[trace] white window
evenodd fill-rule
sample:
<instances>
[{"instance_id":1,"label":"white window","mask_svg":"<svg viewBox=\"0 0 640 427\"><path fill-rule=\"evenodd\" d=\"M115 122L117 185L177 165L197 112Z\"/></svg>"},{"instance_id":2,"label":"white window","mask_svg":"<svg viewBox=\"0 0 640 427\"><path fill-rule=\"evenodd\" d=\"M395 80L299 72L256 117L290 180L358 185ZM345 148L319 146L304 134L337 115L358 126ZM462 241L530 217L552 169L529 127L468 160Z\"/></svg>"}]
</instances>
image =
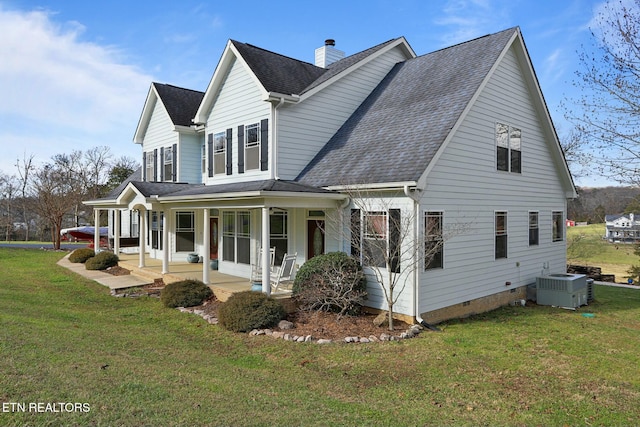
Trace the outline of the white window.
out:
<instances>
[{"instance_id":1,"label":"white window","mask_svg":"<svg viewBox=\"0 0 640 427\"><path fill-rule=\"evenodd\" d=\"M213 151L214 160L213 164L214 168L213 173L214 175L221 174L225 174L226 150L227 140L226 136L226 132L220 132L215 134L214 135L214 144Z\"/></svg>"},{"instance_id":2,"label":"white window","mask_svg":"<svg viewBox=\"0 0 640 427\"><path fill-rule=\"evenodd\" d=\"M204 143L201 148L201 173L203 173L204 174L206 170L206 146Z\"/></svg>"},{"instance_id":3,"label":"white window","mask_svg":"<svg viewBox=\"0 0 640 427\"><path fill-rule=\"evenodd\" d=\"M155 159L154 154L152 151L146 153L145 161L146 161L145 167L145 171L146 181L153 181L154 179L154 163Z\"/></svg>"},{"instance_id":4,"label":"white window","mask_svg":"<svg viewBox=\"0 0 640 427\"><path fill-rule=\"evenodd\" d=\"M552 229L552 235L553 233L552 240L553 242L560 241L564 241L564 223L563 218L564 216L562 211L554 211L552 214L552 222L553 220Z\"/></svg>"},{"instance_id":5,"label":"white window","mask_svg":"<svg viewBox=\"0 0 640 427\"><path fill-rule=\"evenodd\" d=\"M529 212L529 246L535 246L539 244L539 214L538 212Z\"/></svg>"},{"instance_id":6,"label":"white window","mask_svg":"<svg viewBox=\"0 0 640 427\"><path fill-rule=\"evenodd\" d=\"M513 127L509 125L500 123L496 123L496 130L495 134L497 153L497 170L517 173L521 173L521 139L522 133L521 129Z\"/></svg>"},{"instance_id":7,"label":"white window","mask_svg":"<svg viewBox=\"0 0 640 427\"><path fill-rule=\"evenodd\" d=\"M365 264L380 267L386 267L387 242L388 230L388 218L386 212L366 212L364 215L363 244L363 253L366 259Z\"/></svg>"},{"instance_id":8,"label":"white window","mask_svg":"<svg viewBox=\"0 0 640 427\"><path fill-rule=\"evenodd\" d=\"M270 248L276 247L276 253L275 264L280 265L284 256L288 251L288 217L286 211L276 211L270 214Z\"/></svg>"},{"instance_id":9,"label":"white window","mask_svg":"<svg viewBox=\"0 0 640 427\"><path fill-rule=\"evenodd\" d=\"M164 148L163 171L163 175L164 181L173 181L173 151L172 147Z\"/></svg>"},{"instance_id":10,"label":"white window","mask_svg":"<svg viewBox=\"0 0 640 427\"><path fill-rule=\"evenodd\" d=\"M190 211L180 212L176 212L176 252L193 252L195 248L195 229L194 212Z\"/></svg>"},{"instance_id":11,"label":"white window","mask_svg":"<svg viewBox=\"0 0 640 427\"><path fill-rule=\"evenodd\" d=\"M225 211L223 214L223 260L245 264L250 264L250 213L247 211Z\"/></svg>"},{"instance_id":12,"label":"white window","mask_svg":"<svg viewBox=\"0 0 640 427\"><path fill-rule=\"evenodd\" d=\"M245 170L256 170L260 168L260 123L255 123L250 125L245 126Z\"/></svg>"},{"instance_id":13,"label":"white window","mask_svg":"<svg viewBox=\"0 0 640 427\"><path fill-rule=\"evenodd\" d=\"M424 256L425 270L439 268L443 268L443 212L435 212L431 211L424 214L424 229L425 251Z\"/></svg>"},{"instance_id":14,"label":"white window","mask_svg":"<svg viewBox=\"0 0 640 427\"><path fill-rule=\"evenodd\" d=\"M495 259L507 258L507 246L508 242L507 225L507 212L501 211L495 213Z\"/></svg>"}]
</instances>

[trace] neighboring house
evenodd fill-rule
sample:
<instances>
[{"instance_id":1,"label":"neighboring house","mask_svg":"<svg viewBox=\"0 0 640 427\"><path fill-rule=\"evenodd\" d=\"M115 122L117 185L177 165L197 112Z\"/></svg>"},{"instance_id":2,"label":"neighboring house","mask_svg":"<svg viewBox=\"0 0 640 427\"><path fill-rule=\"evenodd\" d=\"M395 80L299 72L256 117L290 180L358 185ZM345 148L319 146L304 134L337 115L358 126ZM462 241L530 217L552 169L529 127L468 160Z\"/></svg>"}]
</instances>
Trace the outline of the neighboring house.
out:
<instances>
[{"instance_id":1,"label":"neighboring house","mask_svg":"<svg viewBox=\"0 0 640 427\"><path fill-rule=\"evenodd\" d=\"M130 180L105 199L85 202L97 209L113 209L115 243L128 223L131 212L139 213L140 265L149 257L163 259L163 272L169 272L171 261L184 261L191 252L219 261L219 271L248 279L261 247L263 251L263 276L269 276L267 248L276 247L278 260L285 253L297 253L298 265L321 252L343 251L358 255L363 248L352 248L349 238L336 231L334 217L351 218L355 226L372 220L390 240L389 215L418 216L412 227L415 241L443 238L426 233L426 224L437 222L441 229L464 223L467 231L446 241L435 259L412 261L421 254L405 254L398 268L405 282L394 310L407 317L433 322L494 308L526 296L526 287L544 272L566 272L566 200L577 195L519 28L512 28L418 57L402 36L347 57L330 40L316 51L316 66L246 44L229 40L205 94L155 83L151 86L134 139L141 145L144 160L142 180ZM378 310L387 308L379 284L370 281L367 305ZM384 201L367 213L357 209L350 190L356 186L360 198ZM209 281L208 265L203 263L203 280Z\"/></svg>"},{"instance_id":2,"label":"neighboring house","mask_svg":"<svg viewBox=\"0 0 640 427\"><path fill-rule=\"evenodd\" d=\"M640 242L640 221L636 220L636 216L634 213L628 214L605 215L606 228L605 237L609 242L624 243L635 243Z\"/></svg>"}]
</instances>

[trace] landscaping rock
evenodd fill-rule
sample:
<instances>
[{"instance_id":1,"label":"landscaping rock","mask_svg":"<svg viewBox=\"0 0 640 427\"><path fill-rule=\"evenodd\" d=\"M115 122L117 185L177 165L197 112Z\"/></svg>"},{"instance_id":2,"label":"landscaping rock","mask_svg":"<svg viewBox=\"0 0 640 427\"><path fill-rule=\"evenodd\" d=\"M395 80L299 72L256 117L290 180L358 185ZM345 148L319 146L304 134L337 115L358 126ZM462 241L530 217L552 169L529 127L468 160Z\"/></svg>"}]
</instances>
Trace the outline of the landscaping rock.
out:
<instances>
[{"instance_id":1,"label":"landscaping rock","mask_svg":"<svg viewBox=\"0 0 640 427\"><path fill-rule=\"evenodd\" d=\"M278 328L282 330L286 330L293 329L295 325L291 322L286 320L281 320L278 324Z\"/></svg>"},{"instance_id":2,"label":"landscaping rock","mask_svg":"<svg viewBox=\"0 0 640 427\"><path fill-rule=\"evenodd\" d=\"M387 326L388 326L388 313L386 312L381 312L373 321L374 325L378 327Z\"/></svg>"},{"instance_id":3,"label":"landscaping rock","mask_svg":"<svg viewBox=\"0 0 640 427\"><path fill-rule=\"evenodd\" d=\"M332 340L328 339L320 339L316 342L319 344L328 344L332 343Z\"/></svg>"}]
</instances>

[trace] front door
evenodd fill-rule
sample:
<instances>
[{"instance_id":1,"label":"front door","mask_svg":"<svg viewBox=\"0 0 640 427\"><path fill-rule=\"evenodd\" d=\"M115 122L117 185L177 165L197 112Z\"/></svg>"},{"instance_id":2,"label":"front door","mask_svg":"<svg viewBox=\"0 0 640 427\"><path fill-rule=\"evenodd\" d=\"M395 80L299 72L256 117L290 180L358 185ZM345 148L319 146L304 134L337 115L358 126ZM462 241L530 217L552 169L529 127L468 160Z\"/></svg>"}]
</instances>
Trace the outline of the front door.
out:
<instances>
[{"instance_id":1,"label":"front door","mask_svg":"<svg viewBox=\"0 0 640 427\"><path fill-rule=\"evenodd\" d=\"M323 254L325 249L325 222L326 221L322 220L311 219L307 221L307 259L311 259L313 257L317 255Z\"/></svg>"},{"instance_id":2,"label":"front door","mask_svg":"<svg viewBox=\"0 0 640 427\"><path fill-rule=\"evenodd\" d=\"M218 217L211 217L210 220L210 250L209 249L210 255L210 260L218 259Z\"/></svg>"}]
</instances>

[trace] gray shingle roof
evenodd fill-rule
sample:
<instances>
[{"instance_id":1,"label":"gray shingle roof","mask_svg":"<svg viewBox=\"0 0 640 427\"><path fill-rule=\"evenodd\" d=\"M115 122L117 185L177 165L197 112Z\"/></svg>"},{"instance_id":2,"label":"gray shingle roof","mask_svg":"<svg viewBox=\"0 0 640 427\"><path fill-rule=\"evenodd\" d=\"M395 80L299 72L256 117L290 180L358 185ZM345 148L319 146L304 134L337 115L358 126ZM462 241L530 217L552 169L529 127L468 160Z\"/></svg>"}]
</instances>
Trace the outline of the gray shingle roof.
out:
<instances>
[{"instance_id":1,"label":"gray shingle roof","mask_svg":"<svg viewBox=\"0 0 640 427\"><path fill-rule=\"evenodd\" d=\"M305 193L333 193L330 191L321 189L290 181L270 179L257 181L228 183L229 184L209 185L199 184L177 189L175 192L163 194L165 196L194 196L213 195L229 193L260 192L282 192Z\"/></svg>"},{"instance_id":2,"label":"gray shingle roof","mask_svg":"<svg viewBox=\"0 0 640 427\"><path fill-rule=\"evenodd\" d=\"M333 185L417 181L424 171L505 47L517 29L513 28L441 50L397 64L385 78L295 180L308 185L321 187Z\"/></svg>"},{"instance_id":3,"label":"gray shingle roof","mask_svg":"<svg viewBox=\"0 0 640 427\"><path fill-rule=\"evenodd\" d=\"M288 57L251 45L232 40L231 42L241 55L263 86L267 92L276 92L284 94L298 94L327 70L309 63L298 60Z\"/></svg>"},{"instance_id":4,"label":"gray shingle roof","mask_svg":"<svg viewBox=\"0 0 640 427\"><path fill-rule=\"evenodd\" d=\"M317 86L398 39L393 39L342 59L331 64L326 68L322 68L309 63L278 54L258 47L233 40L231 42L241 55L263 86L266 91L287 94L301 94Z\"/></svg>"},{"instance_id":5,"label":"gray shingle roof","mask_svg":"<svg viewBox=\"0 0 640 427\"><path fill-rule=\"evenodd\" d=\"M204 96L204 92L192 90L166 84L154 83L153 84L165 107L174 125L190 126Z\"/></svg>"}]
</instances>

